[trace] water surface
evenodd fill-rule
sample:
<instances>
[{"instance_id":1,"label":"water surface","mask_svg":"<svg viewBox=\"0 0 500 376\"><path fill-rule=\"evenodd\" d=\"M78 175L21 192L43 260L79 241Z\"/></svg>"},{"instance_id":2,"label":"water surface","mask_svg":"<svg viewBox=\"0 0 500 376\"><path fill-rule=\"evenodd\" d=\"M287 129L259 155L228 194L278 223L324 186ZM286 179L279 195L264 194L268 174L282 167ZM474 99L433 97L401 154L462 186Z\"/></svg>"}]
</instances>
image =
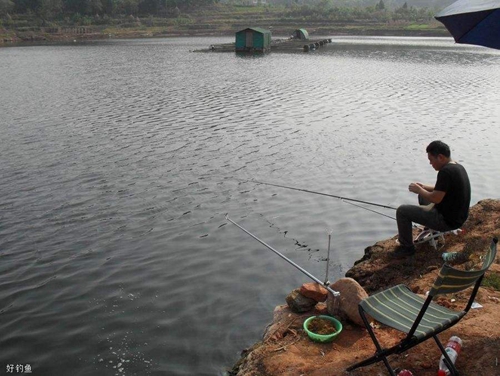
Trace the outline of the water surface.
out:
<instances>
[{"instance_id":1,"label":"water surface","mask_svg":"<svg viewBox=\"0 0 500 376\"><path fill-rule=\"evenodd\" d=\"M454 45L450 38L341 38L314 53L273 53L260 57L243 57L232 54L190 52L230 38L193 38L103 41L80 44L4 48L0 50L0 333L0 366L30 364L35 375L220 375L238 359L239 352L259 339L277 304L283 304L286 294L308 279L227 221L226 214L321 279L325 278L327 234L333 232L329 280L341 278L368 245L396 234L395 221L335 199L241 181L255 179L395 206L416 201L406 188L411 181L433 182L436 174L426 160L425 147L430 141L440 138L451 145L453 156L467 168L473 185L472 203L484 198L497 198L499 152L500 53L486 48Z\"/></svg>"}]
</instances>

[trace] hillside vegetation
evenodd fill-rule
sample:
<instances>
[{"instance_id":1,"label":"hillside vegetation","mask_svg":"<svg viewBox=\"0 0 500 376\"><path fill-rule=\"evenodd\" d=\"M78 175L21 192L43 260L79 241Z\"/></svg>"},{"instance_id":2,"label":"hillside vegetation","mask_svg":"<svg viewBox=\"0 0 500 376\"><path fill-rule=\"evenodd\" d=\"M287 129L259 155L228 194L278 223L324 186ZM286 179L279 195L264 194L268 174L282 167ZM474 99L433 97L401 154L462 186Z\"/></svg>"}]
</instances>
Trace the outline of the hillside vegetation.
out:
<instances>
[{"instance_id":1,"label":"hillside vegetation","mask_svg":"<svg viewBox=\"0 0 500 376\"><path fill-rule=\"evenodd\" d=\"M269 29L276 35L289 35L295 28L306 28L310 33L318 35L412 35L445 36L449 35L442 25L433 19L434 14L442 7L451 2L446 0L416 0L400 4L400 0L380 0L376 1L360 0L312 0L306 3L275 0L272 4L266 2L272 0L241 0L223 3L212 0L65 0L0 0L0 42L5 42L113 37L144 37L190 35L230 35L244 27L261 27ZM432 6L428 7L413 6L412 2Z\"/></svg>"}]
</instances>

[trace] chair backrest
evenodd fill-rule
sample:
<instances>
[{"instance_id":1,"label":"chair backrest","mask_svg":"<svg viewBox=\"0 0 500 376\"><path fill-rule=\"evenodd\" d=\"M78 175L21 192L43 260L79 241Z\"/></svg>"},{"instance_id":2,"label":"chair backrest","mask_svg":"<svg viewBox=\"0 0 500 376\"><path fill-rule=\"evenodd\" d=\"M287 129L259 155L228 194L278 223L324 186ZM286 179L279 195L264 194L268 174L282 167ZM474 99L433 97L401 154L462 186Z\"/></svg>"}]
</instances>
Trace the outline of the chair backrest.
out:
<instances>
[{"instance_id":1,"label":"chair backrest","mask_svg":"<svg viewBox=\"0 0 500 376\"><path fill-rule=\"evenodd\" d=\"M494 238L491 243L480 270L468 271L458 270L446 264L442 267L436 280L429 293L430 296L435 296L441 294L456 293L476 284L482 277L486 271L496 258L498 238Z\"/></svg>"}]
</instances>

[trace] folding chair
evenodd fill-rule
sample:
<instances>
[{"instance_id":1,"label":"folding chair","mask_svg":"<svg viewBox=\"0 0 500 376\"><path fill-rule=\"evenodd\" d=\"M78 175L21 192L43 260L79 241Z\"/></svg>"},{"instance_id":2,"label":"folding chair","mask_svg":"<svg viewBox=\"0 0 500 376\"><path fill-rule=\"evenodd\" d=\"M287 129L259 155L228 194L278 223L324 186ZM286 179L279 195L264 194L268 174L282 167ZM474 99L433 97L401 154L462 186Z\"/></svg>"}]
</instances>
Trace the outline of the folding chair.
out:
<instances>
[{"instance_id":1,"label":"folding chair","mask_svg":"<svg viewBox=\"0 0 500 376\"><path fill-rule=\"evenodd\" d=\"M427 230L422 227L422 231L414 238L414 244L420 244L428 242L436 251L438 248L438 240L443 246L445 242L444 235L451 233L457 235L462 232L462 228L442 232L433 230Z\"/></svg>"},{"instance_id":2,"label":"folding chair","mask_svg":"<svg viewBox=\"0 0 500 376\"><path fill-rule=\"evenodd\" d=\"M457 270L446 264L442 268L426 299L414 294L410 289L403 285L398 285L368 297L359 303L359 312L376 348L375 355L349 367L346 371L351 371L357 368L367 366L376 362L383 361L391 376L396 376L395 372L391 367L387 359L389 355L401 353L423 342L432 337L441 351L451 375L456 376L460 374L452 363L437 335L456 324L470 309L486 271L494 261L496 256L498 238L493 238L480 270L470 271ZM372 328L367 318L367 314L379 322L407 334L399 343L388 349L383 349L378 341ZM455 311L441 306L431 301L435 296L442 294L454 293L464 290L470 286L474 286L466 307L461 311Z\"/></svg>"}]
</instances>

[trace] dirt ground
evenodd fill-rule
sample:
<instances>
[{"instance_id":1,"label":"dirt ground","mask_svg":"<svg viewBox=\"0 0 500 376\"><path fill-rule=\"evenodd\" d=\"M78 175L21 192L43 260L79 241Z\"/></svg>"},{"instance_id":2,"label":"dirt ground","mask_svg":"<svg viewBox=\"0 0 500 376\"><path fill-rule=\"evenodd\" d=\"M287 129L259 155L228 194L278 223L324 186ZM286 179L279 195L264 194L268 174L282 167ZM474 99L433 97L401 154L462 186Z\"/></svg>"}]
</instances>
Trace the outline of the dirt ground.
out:
<instances>
[{"instance_id":1,"label":"dirt ground","mask_svg":"<svg viewBox=\"0 0 500 376\"><path fill-rule=\"evenodd\" d=\"M312 314L324 313L325 307L319 303L315 310L300 315L291 312L286 305L277 307L272 324L273 332L267 331L265 339L242 352L242 357L228 374L236 376L266 376L285 375L289 376L384 375L389 374L382 362L350 372L344 371L347 367L374 354L375 348L366 330L349 322L343 322L344 329L333 342L324 344L312 342L302 328L303 321ZM473 268L480 263L480 256L488 246L494 236L500 236L500 200L482 200L471 209L469 218L462 228L463 232L457 235L452 234L446 235L445 242L437 251L428 244L422 244L417 247L417 253L413 260L392 260L387 255L396 245L395 237L377 243L365 250L365 256L345 275L357 280L369 294L403 282L416 293L425 294L431 287L443 262L441 256L442 252L461 252L468 257L454 264L456 268ZM482 286L475 300L483 307L472 310L457 324L439 335L440 340L445 344L451 335L458 335L463 341L462 350L455 364L461 375L488 376L500 375L500 291ZM433 376L437 374L440 352L434 341L431 339L402 354L389 356L389 361L393 368L408 369L416 376ZM389 347L402 337L401 333L374 322L376 334L384 347ZM450 308L462 308L467 300L467 292L439 297L437 302ZM500 277L500 255L486 274L490 277Z\"/></svg>"}]
</instances>

